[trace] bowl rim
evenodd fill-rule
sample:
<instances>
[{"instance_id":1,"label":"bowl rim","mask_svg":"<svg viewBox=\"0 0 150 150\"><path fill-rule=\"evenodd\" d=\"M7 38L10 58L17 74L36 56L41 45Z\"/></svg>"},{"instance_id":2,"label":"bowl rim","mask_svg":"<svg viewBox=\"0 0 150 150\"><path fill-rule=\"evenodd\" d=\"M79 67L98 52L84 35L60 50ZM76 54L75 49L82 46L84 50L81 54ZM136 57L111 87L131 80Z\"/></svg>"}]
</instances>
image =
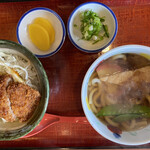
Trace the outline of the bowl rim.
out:
<instances>
[{"instance_id":1,"label":"bowl rim","mask_svg":"<svg viewBox=\"0 0 150 150\"><path fill-rule=\"evenodd\" d=\"M27 130L27 131L21 134L19 134L13 137L3 138L1 139L0 137L0 141L8 141L20 138L24 138L22 137L26 135L30 132L39 124L42 119L43 118L48 106L49 98L49 90L50 92L49 82L46 72L42 64L38 58L30 51L25 47L22 45L21 45L18 43L8 40L0 40L0 44L6 45L8 44L12 46L12 47L16 46L19 49L20 47L20 50L16 50L17 51L20 53L24 55L21 51L21 49L25 49L23 50L28 52L26 53L29 53L30 57L34 58L40 69L43 74L45 82L44 80L45 84L46 82L45 86L45 90L46 88L45 93L46 97L45 98L45 102L43 108L43 110L42 110L40 115L39 115L37 120L32 124L32 128ZM26 55L25 56L28 58Z\"/></svg>"},{"instance_id":2,"label":"bowl rim","mask_svg":"<svg viewBox=\"0 0 150 150\"><path fill-rule=\"evenodd\" d=\"M99 2L94 2L95 1L91 2L86 2L81 4L74 9L70 15L68 19L67 26L67 30L68 36L73 45L78 49L84 52L91 53L96 53L101 51L110 45L114 40L117 34L118 29L118 25L117 18L114 13L109 7L104 4ZM72 38L71 34L70 33L70 29L69 25L70 27L70 22L74 13L81 7L85 5L89 5L87 4L96 4L101 5L107 9L112 15L115 21L115 28L116 26L114 34L112 38L109 42L109 43L103 46L102 48L90 51L91 50L87 50L83 48L82 48L78 45L74 41Z\"/></svg>"},{"instance_id":3,"label":"bowl rim","mask_svg":"<svg viewBox=\"0 0 150 150\"><path fill-rule=\"evenodd\" d=\"M145 49L145 50L150 52L150 47L148 46L136 44L127 44L129 45L124 45L116 47L111 50L100 56L95 60L92 63L89 67L85 74L85 76L84 76L81 88L81 102L83 110L84 113L88 121L93 128L98 134L102 135L102 136L110 141L111 141L118 144L127 145L132 145L134 146L146 144L150 142L150 138L149 140L143 140L142 142L138 142L130 143L124 141L120 141L120 142L116 140L111 138L107 135L100 132L99 131L97 125L96 126L90 118L86 111L87 105L85 105L86 98L84 94L85 92L87 93L87 91L86 91L85 90L87 86L87 78L88 80L91 73L92 71L93 73L93 69L95 69L98 64L102 61L111 57L112 56L114 56L114 54L110 56L109 57L110 53L115 53L119 51L120 51L121 48L128 48L128 53L127 51L128 54L131 50L129 50L129 48L132 48L132 51L131 53L135 53L133 52L133 48L135 49L137 47Z\"/></svg>"},{"instance_id":4,"label":"bowl rim","mask_svg":"<svg viewBox=\"0 0 150 150\"><path fill-rule=\"evenodd\" d=\"M62 19L56 12L51 9L44 7L37 7L32 9L31 9L27 11L23 14L19 20L18 25L17 23L17 28L16 33L18 42L22 45L24 46L26 45L23 45L20 39L19 32L20 25L25 16L26 16L30 13L34 11L40 10L47 11L53 14L57 17L61 24L63 33L62 39L59 45L56 49L56 50L53 51L47 54L40 55L38 54L33 54L35 55L39 58L42 58L54 55L55 53L59 51L61 47L62 47L66 37L66 31L64 23Z\"/></svg>"}]
</instances>

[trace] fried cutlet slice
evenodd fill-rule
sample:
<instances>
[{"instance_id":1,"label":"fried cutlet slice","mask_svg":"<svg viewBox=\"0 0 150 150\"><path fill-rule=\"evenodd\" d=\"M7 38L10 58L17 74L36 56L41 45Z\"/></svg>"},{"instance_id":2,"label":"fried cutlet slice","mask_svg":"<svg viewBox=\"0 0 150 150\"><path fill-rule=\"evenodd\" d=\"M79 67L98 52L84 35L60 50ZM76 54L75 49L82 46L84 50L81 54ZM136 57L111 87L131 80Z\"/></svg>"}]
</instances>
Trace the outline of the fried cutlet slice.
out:
<instances>
[{"instance_id":1,"label":"fried cutlet slice","mask_svg":"<svg viewBox=\"0 0 150 150\"><path fill-rule=\"evenodd\" d=\"M6 89L10 82L12 82L12 77L9 75L1 75L0 78L0 118L2 118L6 120L8 122L12 122L16 120L16 117L13 112L11 108L11 104L10 103L8 95L7 97Z\"/></svg>"},{"instance_id":2,"label":"fried cutlet slice","mask_svg":"<svg viewBox=\"0 0 150 150\"><path fill-rule=\"evenodd\" d=\"M21 123L27 120L31 117L32 114L39 102L40 98L40 93L37 91L33 89L27 85L20 83L16 83L14 82L10 84L7 89L7 94L9 98L11 103L11 107L14 113Z\"/></svg>"}]
</instances>

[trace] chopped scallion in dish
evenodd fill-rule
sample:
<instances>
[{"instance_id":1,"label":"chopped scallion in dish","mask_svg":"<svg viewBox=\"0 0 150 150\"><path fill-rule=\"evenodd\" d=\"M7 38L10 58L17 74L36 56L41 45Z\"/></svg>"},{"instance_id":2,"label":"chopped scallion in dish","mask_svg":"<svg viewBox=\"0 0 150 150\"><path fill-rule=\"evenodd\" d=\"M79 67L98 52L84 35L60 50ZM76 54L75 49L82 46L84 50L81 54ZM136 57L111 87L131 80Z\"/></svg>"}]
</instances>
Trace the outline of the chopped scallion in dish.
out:
<instances>
[{"instance_id":1,"label":"chopped scallion in dish","mask_svg":"<svg viewBox=\"0 0 150 150\"><path fill-rule=\"evenodd\" d=\"M109 37L108 27L105 23L104 25L105 19L105 17L102 17L100 18L97 13L96 13L91 10L87 10L83 12L81 12L80 17L81 24L80 29L80 30L82 34L82 39L89 41L93 41L92 45L93 44L94 44L104 39L104 37L110 38ZM78 27L76 26L78 25L74 26L74 27Z\"/></svg>"}]
</instances>

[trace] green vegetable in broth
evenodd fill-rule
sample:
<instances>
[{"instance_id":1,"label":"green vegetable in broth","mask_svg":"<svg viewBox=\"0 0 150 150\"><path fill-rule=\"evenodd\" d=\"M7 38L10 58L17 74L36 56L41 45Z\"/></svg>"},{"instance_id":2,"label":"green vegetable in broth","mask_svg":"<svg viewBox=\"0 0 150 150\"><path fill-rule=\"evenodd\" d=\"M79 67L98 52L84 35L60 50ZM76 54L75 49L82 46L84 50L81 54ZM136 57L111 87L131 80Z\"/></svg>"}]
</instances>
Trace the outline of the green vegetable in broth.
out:
<instances>
[{"instance_id":1,"label":"green vegetable in broth","mask_svg":"<svg viewBox=\"0 0 150 150\"><path fill-rule=\"evenodd\" d=\"M80 30L82 34L82 39L89 40L87 41L91 40L95 42L92 43L94 44L104 39L104 37L110 38L109 37L108 29L107 25L105 25L102 23L106 21L105 20L104 17L100 18L97 13L96 13L91 10L89 10L82 12L80 15L81 23ZM104 30L104 34L102 35L100 35L100 31L101 31Z\"/></svg>"},{"instance_id":2,"label":"green vegetable in broth","mask_svg":"<svg viewBox=\"0 0 150 150\"><path fill-rule=\"evenodd\" d=\"M108 116L116 116L113 120L117 122L121 122L133 119L139 118L142 117L146 117L144 118L150 117L150 108L146 106L138 105L130 106L115 104L117 105L111 105L103 107L97 114L97 117Z\"/></svg>"},{"instance_id":3,"label":"green vegetable in broth","mask_svg":"<svg viewBox=\"0 0 150 150\"><path fill-rule=\"evenodd\" d=\"M112 120L116 122L121 122L128 121L133 119L142 118L149 118L150 116L150 112L146 113L138 114L125 114L117 116Z\"/></svg>"},{"instance_id":4,"label":"green vegetable in broth","mask_svg":"<svg viewBox=\"0 0 150 150\"><path fill-rule=\"evenodd\" d=\"M142 115L140 114L124 114L122 115L116 116L113 120L113 121L118 122L122 122L127 121L138 118L142 117Z\"/></svg>"}]
</instances>

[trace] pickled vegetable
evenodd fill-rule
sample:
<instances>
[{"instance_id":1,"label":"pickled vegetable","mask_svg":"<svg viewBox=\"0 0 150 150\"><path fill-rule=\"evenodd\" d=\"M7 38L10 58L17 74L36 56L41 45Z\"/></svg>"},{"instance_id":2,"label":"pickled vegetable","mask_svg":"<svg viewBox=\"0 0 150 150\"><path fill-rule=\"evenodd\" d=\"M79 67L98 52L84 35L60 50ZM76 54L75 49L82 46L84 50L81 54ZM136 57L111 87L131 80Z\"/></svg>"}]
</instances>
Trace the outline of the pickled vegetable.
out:
<instances>
[{"instance_id":1,"label":"pickled vegetable","mask_svg":"<svg viewBox=\"0 0 150 150\"><path fill-rule=\"evenodd\" d=\"M41 17L37 17L39 18L34 19L32 23L33 24L28 25L28 29L29 35L30 38L32 43L40 50L47 51L45 50L49 50L55 39L55 31L52 25L47 19Z\"/></svg>"},{"instance_id":2,"label":"pickled vegetable","mask_svg":"<svg viewBox=\"0 0 150 150\"><path fill-rule=\"evenodd\" d=\"M38 49L43 50L48 50L50 47L50 41L48 33L44 28L37 24L31 24L28 26L29 34L30 38L33 43Z\"/></svg>"},{"instance_id":3,"label":"pickled vegetable","mask_svg":"<svg viewBox=\"0 0 150 150\"><path fill-rule=\"evenodd\" d=\"M45 18L39 17L40 18L36 18L33 23L35 24L39 24L41 26L48 32L50 40L50 43L53 43L55 39L55 32L53 27L51 23L47 20Z\"/></svg>"}]
</instances>

